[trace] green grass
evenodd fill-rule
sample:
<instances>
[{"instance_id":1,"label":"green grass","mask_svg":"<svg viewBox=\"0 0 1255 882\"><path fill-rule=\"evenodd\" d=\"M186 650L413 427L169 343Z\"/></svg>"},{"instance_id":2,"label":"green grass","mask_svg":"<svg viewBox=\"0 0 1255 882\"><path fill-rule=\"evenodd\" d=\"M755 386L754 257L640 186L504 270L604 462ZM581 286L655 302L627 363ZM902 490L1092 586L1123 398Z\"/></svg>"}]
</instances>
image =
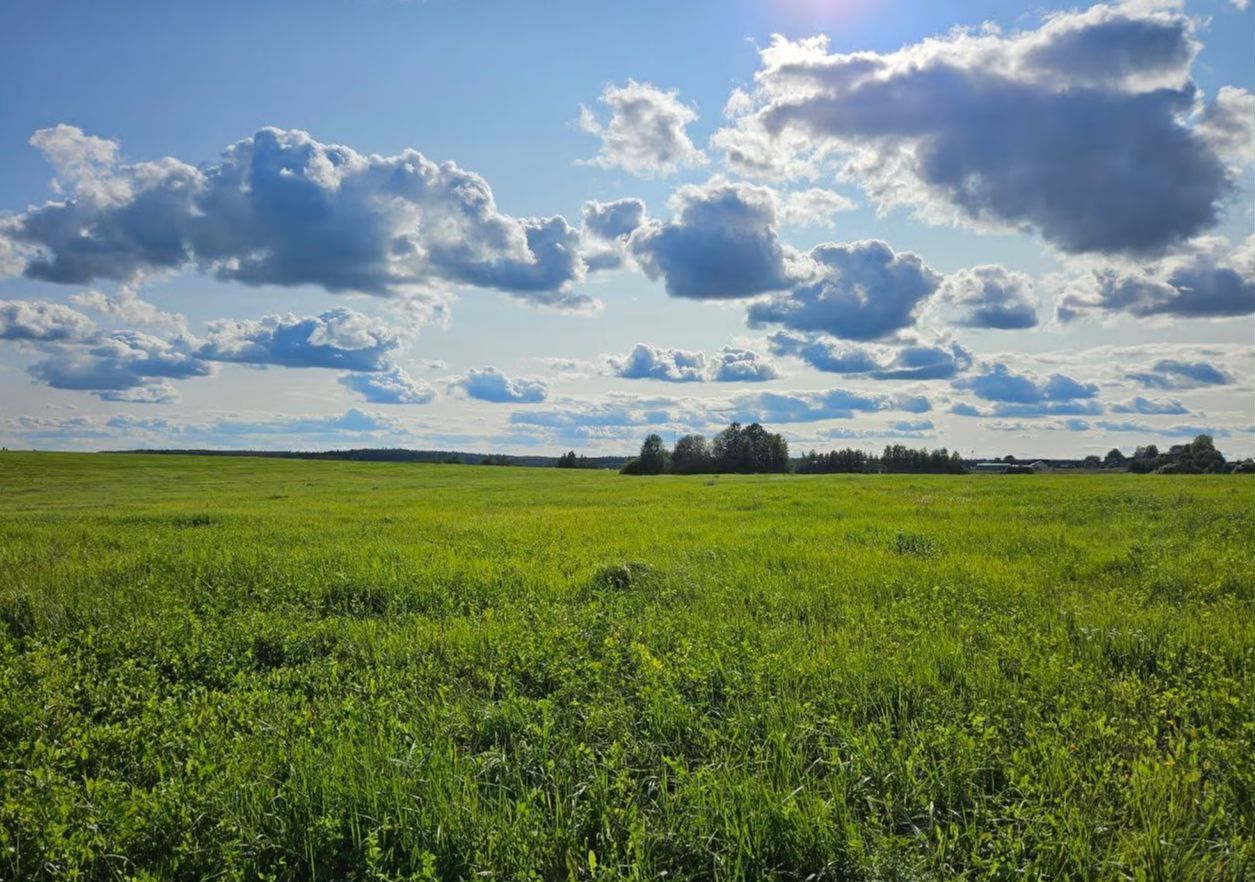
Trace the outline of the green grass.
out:
<instances>
[{"instance_id":1,"label":"green grass","mask_svg":"<svg viewBox=\"0 0 1255 882\"><path fill-rule=\"evenodd\" d=\"M1245 880L1255 872L1255 481L1236 477L1053 476L999 477L824 476L631 478L600 472L270 460L0 453L0 879L453 879Z\"/></svg>"}]
</instances>

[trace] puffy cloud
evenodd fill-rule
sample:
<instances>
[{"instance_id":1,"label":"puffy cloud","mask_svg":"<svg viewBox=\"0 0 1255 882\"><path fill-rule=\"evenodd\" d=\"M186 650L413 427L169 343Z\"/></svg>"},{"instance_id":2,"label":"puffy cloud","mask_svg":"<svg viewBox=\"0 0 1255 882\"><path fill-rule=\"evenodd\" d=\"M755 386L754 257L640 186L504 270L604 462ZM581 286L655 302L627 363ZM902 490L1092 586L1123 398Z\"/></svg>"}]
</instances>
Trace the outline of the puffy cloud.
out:
<instances>
[{"instance_id":1,"label":"puffy cloud","mask_svg":"<svg viewBox=\"0 0 1255 882\"><path fill-rule=\"evenodd\" d=\"M882 368L872 351L866 347L806 336L801 336L777 331L768 338L773 352L780 355L796 356L811 366L821 371L843 374L869 374Z\"/></svg>"},{"instance_id":2,"label":"puffy cloud","mask_svg":"<svg viewBox=\"0 0 1255 882\"><path fill-rule=\"evenodd\" d=\"M259 321L243 320L218 320L210 323L207 340L196 352L202 359L216 361L301 368L306 367L333 368L352 371L383 371L389 369L392 352L400 345L400 339L382 320L345 308L337 308L313 317L299 317L292 314L267 316Z\"/></svg>"},{"instance_id":3,"label":"puffy cloud","mask_svg":"<svg viewBox=\"0 0 1255 882\"><path fill-rule=\"evenodd\" d=\"M961 270L948 276L942 285L941 297L961 310L957 323L966 327L1001 329L1021 329L1033 327L1038 323L1033 292L1033 281L1028 275L1011 271L995 264Z\"/></svg>"},{"instance_id":4,"label":"puffy cloud","mask_svg":"<svg viewBox=\"0 0 1255 882\"><path fill-rule=\"evenodd\" d=\"M1182 415L1190 412L1180 401L1174 399L1149 399L1142 396L1137 396L1127 401L1111 405L1110 409L1112 413L1154 415Z\"/></svg>"},{"instance_id":5,"label":"puffy cloud","mask_svg":"<svg viewBox=\"0 0 1255 882\"><path fill-rule=\"evenodd\" d=\"M1128 372L1127 377L1138 382L1147 387L1167 390L1188 389L1216 385L1227 385L1234 382L1233 377L1223 370L1207 362L1189 362L1176 359L1162 359L1155 362L1151 369Z\"/></svg>"},{"instance_id":6,"label":"puffy cloud","mask_svg":"<svg viewBox=\"0 0 1255 882\"><path fill-rule=\"evenodd\" d=\"M0 340L40 342L79 341L87 339L96 330L93 322L85 315L69 307L44 301L0 300Z\"/></svg>"},{"instance_id":7,"label":"puffy cloud","mask_svg":"<svg viewBox=\"0 0 1255 882\"><path fill-rule=\"evenodd\" d=\"M1031 375L1013 373L1003 362L984 366L978 375L953 381L954 388L970 390L979 398L989 401L1030 405L1065 402L1096 397L1099 388L1093 383L1081 383L1063 374L1053 374L1044 382Z\"/></svg>"},{"instance_id":8,"label":"puffy cloud","mask_svg":"<svg viewBox=\"0 0 1255 882\"><path fill-rule=\"evenodd\" d=\"M594 201L585 202L582 209L582 222L584 230L599 238L608 240L625 239L644 223L646 208L644 202L638 199L627 198L605 203Z\"/></svg>"},{"instance_id":9,"label":"puffy cloud","mask_svg":"<svg viewBox=\"0 0 1255 882\"><path fill-rule=\"evenodd\" d=\"M628 263L628 241L631 234L645 223L645 204L639 199L622 199L607 203L592 201L584 203L582 211L582 229L584 244L582 258L590 271L596 271L616 269Z\"/></svg>"},{"instance_id":10,"label":"puffy cloud","mask_svg":"<svg viewBox=\"0 0 1255 882\"><path fill-rule=\"evenodd\" d=\"M960 344L938 345L915 344L896 348L859 346L820 338L798 336L778 331L768 339L774 353L785 355L794 355L819 370L850 375L862 375L875 380L920 380L949 379L968 369L973 361L971 353Z\"/></svg>"},{"instance_id":11,"label":"puffy cloud","mask_svg":"<svg viewBox=\"0 0 1255 882\"><path fill-rule=\"evenodd\" d=\"M917 380L948 379L968 369L972 363L971 353L959 344L953 343L948 346L910 345L898 349L890 362L870 372L868 376L877 380Z\"/></svg>"},{"instance_id":12,"label":"puffy cloud","mask_svg":"<svg viewBox=\"0 0 1255 882\"><path fill-rule=\"evenodd\" d=\"M461 283L497 288L531 301L566 308L588 307L589 299L570 290L585 275L576 233L562 218L522 219L500 213L485 180L451 163L437 164L412 149L390 156L360 154L347 147L320 143L304 132L267 128L228 147L218 163L195 167L172 158L131 164L117 163L116 151L68 126L36 133L34 140L73 187L71 195L7 218L0 233L34 253L24 264L26 276L64 283L80 283L102 278L129 282L142 274L194 265L216 277L252 285L318 285L328 290L389 294L420 291L434 283Z\"/></svg>"},{"instance_id":13,"label":"puffy cloud","mask_svg":"<svg viewBox=\"0 0 1255 882\"><path fill-rule=\"evenodd\" d=\"M771 360L752 350L738 347L725 346L712 358L709 368L710 379L714 382L763 382L779 378L781 374Z\"/></svg>"},{"instance_id":14,"label":"puffy cloud","mask_svg":"<svg viewBox=\"0 0 1255 882\"><path fill-rule=\"evenodd\" d=\"M927 266L918 255L910 252L895 253L886 243L875 239L847 244L822 244L813 249L809 255L816 265L818 277L816 281L751 305L747 314L751 326L778 324L794 330L826 333L847 339L870 340L889 336L913 324L921 303L936 291L943 277Z\"/></svg>"},{"instance_id":15,"label":"puffy cloud","mask_svg":"<svg viewBox=\"0 0 1255 882\"><path fill-rule=\"evenodd\" d=\"M612 373L616 376L627 379L653 379L668 382L699 382L705 380L706 360L703 353L663 347L656 347L646 344L637 344L628 355L608 357L607 362Z\"/></svg>"},{"instance_id":16,"label":"puffy cloud","mask_svg":"<svg viewBox=\"0 0 1255 882\"><path fill-rule=\"evenodd\" d=\"M579 235L562 217L544 219L526 219L518 222L525 238L527 257L476 261L458 268L458 279L471 284L500 289L537 304L562 309L588 311L596 306L592 298L569 290L570 282L583 279L585 267L579 251Z\"/></svg>"},{"instance_id":17,"label":"puffy cloud","mask_svg":"<svg viewBox=\"0 0 1255 882\"><path fill-rule=\"evenodd\" d=\"M92 198L103 201L126 195L122 182L109 172L117 160L118 144L111 140L86 135L79 128L62 124L53 127L39 130L29 139L29 143L41 152L54 170L53 189L60 194L68 187Z\"/></svg>"},{"instance_id":18,"label":"puffy cloud","mask_svg":"<svg viewBox=\"0 0 1255 882\"><path fill-rule=\"evenodd\" d=\"M1140 265L1097 268L1089 275L1072 280L1057 310L1061 320L1068 321L1092 312L1124 312L1137 317L1171 316L1190 318L1217 318L1255 314L1255 238L1254 234L1234 249L1223 237L1203 237L1165 258Z\"/></svg>"},{"instance_id":19,"label":"puffy cloud","mask_svg":"<svg viewBox=\"0 0 1255 882\"><path fill-rule=\"evenodd\" d=\"M1196 129L1210 143L1219 155L1236 169L1255 162L1255 94L1247 90L1231 86L1222 86L1219 91L1215 101L1207 107Z\"/></svg>"},{"instance_id":20,"label":"puffy cloud","mask_svg":"<svg viewBox=\"0 0 1255 882\"><path fill-rule=\"evenodd\" d=\"M465 374L449 379L450 388L459 389L471 398L496 403L536 403L544 401L548 396L548 384L539 379L510 378L494 367L489 366L483 369L472 369Z\"/></svg>"},{"instance_id":21,"label":"puffy cloud","mask_svg":"<svg viewBox=\"0 0 1255 882\"><path fill-rule=\"evenodd\" d=\"M413 379L401 368L395 367L387 371L371 373L367 372L348 373L339 378L339 382L368 402L377 404L418 405L430 403L436 396L436 391L427 383Z\"/></svg>"},{"instance_id":22,"label":"puffy cloud","mask_svg":"<svg viewBox=\"0 0 1255 882\"><path fill-rule=\"evenodd\" d=\"M1234 190L1213 130L1191 128L1186 120L1199 98L1189 72L1198 47L1189 15L1150 8L1149 4L1125 4L1050 15L1038 29L1015 33L959 30L887 53L830 54L824 36L794 42L778 36L762 52L754 90L729 104L733 122L712 138L733 167L748 173L790 177L819 175L839 159L843 178L859 182L881 207L912 206L930 220L952 220L1001 229L1031 229L1065 252L1154 252L1197 235L1217 221L1218 204Z\"/></svg>"},{"instance_id":23,"label":"puffy cloud","mask_svg":"<svg viewBox=\"0 0 1255 882\"><path fill-rule=\"evenodd\" d=\"M629 245L649 278L662 278L670 296L699 299L741 299L790 286L798 273L792 265L798 256L780 242L776 225L776 200L771 190L746 184L715 180L704 186L682 186L673 199L675 217L667 223L652 220L634 232Z\"/></svg>"},{"instance_id":24,"label":"puffy cloud","mask_svg":"<svg viewBox=\"0 0 1255 882\"><path fill-rule=\"evenodd\" d=\"M609 356L606 363L613 375L627 379L652 379L675 383L690 382L761 382L778 378L780 374L771 360L752 350L739 347L725 346L710 359L700 352L638 344L625 356Z\"/></svg>"},{"instance_id":25,"label":"puffy cloud","mask_svg":"<svg viewBox=\"0 0 1255 882\"><path fill-rule=\"evenodd\" d=\"M690 140L685 128L698 119L697 112L679 99L678 92L661 90L649 84L628 80L624 86L607 85L598 100L609 109L609 119L603 124L589 108L581 107L579 123L581 129L600 138L601 147L597 156L586 163L603 168L620 168L632 174L646 177L670 175L682 167L706 164L706 157Z\"/></svg>"},{"instance_id":26,"label":"puffy cloud","mask_svg":"<svg viewBox=\"0 0 1255 882\"><path fill-rule=\"evenodd\" d=\"M170 397L163 392L169 385L159 383L157 389L150 389L154 381L208 376L211 372L210 365L174 343L139 331L118 331L94 341L86 348L64 348L45 359L32 364L28 370L32 377L54 388L89 391L112 400L119 400L117 393L144 388L149 391L130 395L156 400Z\"/></svg>"}]
</instances>

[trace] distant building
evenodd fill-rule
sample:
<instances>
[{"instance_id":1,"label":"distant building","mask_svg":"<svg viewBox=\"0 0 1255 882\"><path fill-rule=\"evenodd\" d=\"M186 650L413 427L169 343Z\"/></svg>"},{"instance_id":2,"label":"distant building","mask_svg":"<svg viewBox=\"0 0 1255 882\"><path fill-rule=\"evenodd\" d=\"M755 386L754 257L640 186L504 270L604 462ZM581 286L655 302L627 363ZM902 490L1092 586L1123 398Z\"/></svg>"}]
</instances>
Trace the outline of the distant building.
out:
<instances>
[{"instance_id":1,"label":"distant building","mask_svg":"<svg viewBox=\"0 0 1255 882\"><path fill-rule=\"evenodd\" d=\"M1046 472L1052 470L1052 466L1045 462L1040 460L1030 464L1028 467L1035 472Z\"/></svg>"},{"instance_id":2,"label":"distant building","mask_svg":"<svg viewBox=\"0 0 1255 882\"><path fill-rule=\"evenodd\" d=\"M1010 463L1000 462L979 462L973 467L973 471L977 473L1005 474L1010 470Z\"/></svg>"}]
</instances>

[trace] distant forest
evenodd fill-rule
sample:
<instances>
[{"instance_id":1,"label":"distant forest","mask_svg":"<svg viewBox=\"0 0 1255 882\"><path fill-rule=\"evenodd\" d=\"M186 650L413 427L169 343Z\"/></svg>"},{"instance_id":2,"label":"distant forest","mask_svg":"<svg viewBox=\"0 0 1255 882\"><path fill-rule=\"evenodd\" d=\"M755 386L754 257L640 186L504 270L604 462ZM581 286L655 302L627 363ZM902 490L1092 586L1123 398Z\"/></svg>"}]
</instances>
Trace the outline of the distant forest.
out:
<instances>
[{"instance_id":1,"label":"distant forest","mask_svg":"<svg viewBox=\"0 0 1255 882\"><path fill-rule=\"evenodd\" d=\"M1129 457L1115 447L1102 458L1092 455L1082 459L1044 459L1007 456L989 460L964 459L957 451L886 445L880 454L850 448L825 452L811 451L791 459L786 439L756 423L745 426L735 422L711 439L695 434L681 436L670 450L656 432L647 436L637 456L585 456L573 450L558 456L518 455L396 448L365 448L324 451L284 451L183 449L131 450L122 452L173 455L238 456L300 459L454 464L579 469L619 470L631 475L733 473L848 473L965 474L979 462L1006 463L1008 473L1029 473L1036 462L1050 469L1098 470L1164 474L1255 474L1255 461L1247 459L1230 463L1216 447L1210 434L1161 450L1155 444L1138 447Z\"/></svg>"},{"instance_id":2,"label":"distant forest","mask_svg":"<svg viewBox=\"0 0 1255 882\"><path fill-rule=\"evenodd\" d=\"M454 464L529 467L553 467L561 464L562 457L538 455L515 455L435 450L416 450L401 448L357 448L344 450L314 451L220 450L208 449L138 449L123 452L144 454L260 457L296 459ZM581 467L601 469L618 469L628 460L627 456L609 456L587 457L580 456Z\"/></svg>"}]
</instances>

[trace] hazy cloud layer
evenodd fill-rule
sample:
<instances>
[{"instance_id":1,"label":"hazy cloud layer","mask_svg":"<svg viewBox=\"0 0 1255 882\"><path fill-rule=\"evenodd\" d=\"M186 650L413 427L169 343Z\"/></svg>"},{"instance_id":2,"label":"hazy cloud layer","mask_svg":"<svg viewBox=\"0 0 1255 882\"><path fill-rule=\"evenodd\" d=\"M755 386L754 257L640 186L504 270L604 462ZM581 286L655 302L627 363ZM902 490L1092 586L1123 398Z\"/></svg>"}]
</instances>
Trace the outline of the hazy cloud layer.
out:
<instances>
[{"instance_id":1,"label":"hazy cloud layer","mask_svg":"<svg viewBox=\"0 0 1255 882\"><path fill-rule=\"evenodd\" d=\"M1154 438L1193 438L1201 434L1206 434L1218 438L1228 437L1233 433L1225 427L1182 424L1163 427L1132 421L1107 421L1101 420L1090 422L1082 420L1071 420L1064 423L1065 427L1073 431L1085 431L1093 429L1116 433L1135 433Z\"/></svg>"},{"instance_id":2,"label":"hazy cloud layer","mask_svg":"<svg viewBox=\"0 0 1255 882\"><path fill-rule=\"evenodd\" d=\"M567 431L592 428L669 427L677 430L711 432L722 428L730 421L789 424L851 419L859 414L884 412L925 413L933 409L930 400L922 395L904 394L886 395L839 389L824 391L757 392L712 399L708 398L647 397L611 394L598 399L566 398L549 407L520 410L509 415L511 423Z\"/></svg>"},{"instance_id":3,"label":"hazy cloud layer","mask_svg":"<svg viewBox=\"0 0 1255 882\"><path fill-rule=\"evenodd\" d=\"M882 395L837 389L824 392L804 392L791 393L765 392L734 398L723 412L727 419L745 422L756 421L766 423L803 423L834 419L852 419L856 414L886 411L901 411L913 413L923 413L933 409L927 397L915 395Z\"/></svg>"},{"instance_id":4,"label":"hazy cloud layer","mask_svg":"<svg viewBox=\"0 0 1255 882\"><path fill-rule=\"evenodd\" d=\"M140 298L134 289L123 286L115 295L110 296L91 288L71 296L70 301L78 308L95 313L130 328L152 329L173 337L189 336L186 318L181 314L163 311L153 304Z\"/></svg>"}]
</instances>

